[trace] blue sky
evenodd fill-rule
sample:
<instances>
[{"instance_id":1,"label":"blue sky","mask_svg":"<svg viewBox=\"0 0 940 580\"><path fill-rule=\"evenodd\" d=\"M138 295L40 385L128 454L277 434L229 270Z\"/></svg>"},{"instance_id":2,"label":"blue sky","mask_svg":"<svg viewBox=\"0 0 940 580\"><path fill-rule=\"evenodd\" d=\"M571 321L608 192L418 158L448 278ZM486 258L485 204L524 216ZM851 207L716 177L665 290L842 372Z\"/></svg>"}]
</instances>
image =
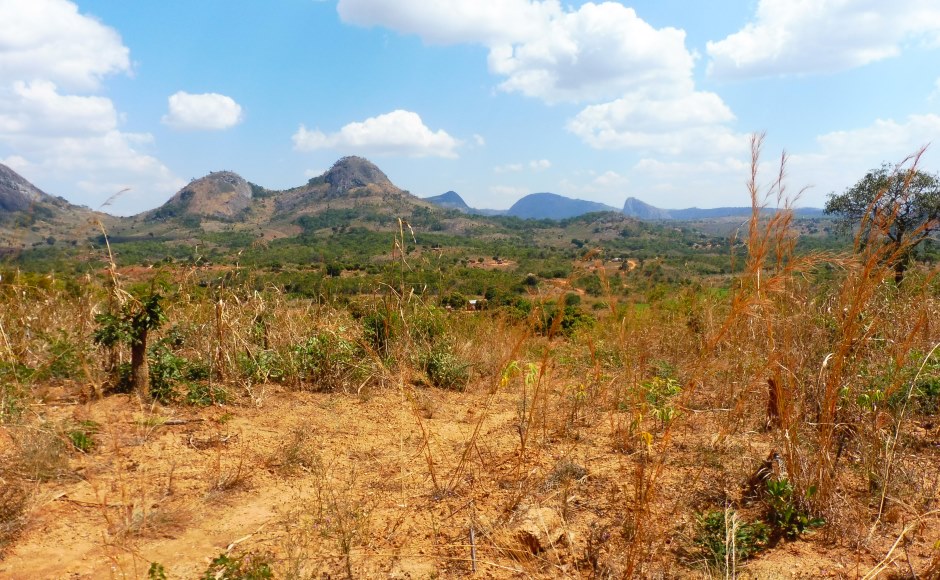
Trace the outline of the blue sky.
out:
<instances>
[{"instance_id":1,"label":"blue sky","mask_svg":"<svg viewBox=\"0 0 940 580\"><path fill-rule=\"evenodd\" d=\"M325 0L115 2L111 0L0 0L0 160L46 191L96 209L117 191L130 188L105 210L125 215L159 206L190 179L226 168L269 188L291 188L328 169L341 155L364 155L380 166L398 186L424 197L456 189L472 207L506 208L526 193L548 191L620 206L629 195L665 208L747 204L748 137L766 130L764 177L769 183L782 150L789 154L788 183L791 193L806 188L798 205L822 206L828 193L840 191L883 162L897 162L940 137L940 4L934 0L805 0L577 2L546 0ZM940 170L939 141L926 152L920 167L933 173Z\"/></svg>"}]
</instances>

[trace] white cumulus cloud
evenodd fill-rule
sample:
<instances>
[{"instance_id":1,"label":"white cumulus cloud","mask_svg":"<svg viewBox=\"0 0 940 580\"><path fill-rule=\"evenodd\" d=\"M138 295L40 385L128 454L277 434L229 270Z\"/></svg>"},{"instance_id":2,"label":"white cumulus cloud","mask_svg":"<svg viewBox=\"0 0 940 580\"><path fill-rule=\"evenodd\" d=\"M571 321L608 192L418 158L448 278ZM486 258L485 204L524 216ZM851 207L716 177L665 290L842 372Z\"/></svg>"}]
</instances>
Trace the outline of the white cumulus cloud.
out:
<instances>
[{"instance_id":1,"label":"white cumulus cloud","mask_svg":"<svg viewBox=\"0 0 940 580\"><path fill-rule=\"evenodd\" d=\"M296 150L309 151L320 149L339 149L384 155L390 155L414 157L435 157L454 158L458 156L456 150L460 142L443 130L433 131L427 127L417 113L403 110L397 110L361 121L349 123L335 133L327 134L317 129L309 130L302 124L292 138Z\"/></svg>"},{"instance_id":2,"label":"white cumulus cloud","mask_svg":"<svg viewBox=\"0 0 940 580\"><path fill-rule=\"evenodd\" d=\"M0 133L10 136L14 134L23 135L87 135L110 131L118 126L118 114L110 99L97 96L63 95L52 81L40 80L28 82L16 80L5 89L0 88Z\"/></svg>"},{"instance_id":3,"label":"white cumulus cloud","mask_svg":"<svg viewBox=\"0 0 940 580\"><path fill-rule=\"evenodd\" d=\"M160 204L185 183L146 150L152 145L152 135L121 131L122 116L110 99L96 94L107 76L131 72L129 52L116 31L90 16L80 13L75 3L65 0L0 0L0 154L39 187L51 193L64 196L72 202L97 207L116 192L126 188L131 190L105 210L127 214Z\"/></svg>"},{"instance_id":4,"label":"white cumulus cloud","mask_svg":"<svg viewBox=\"0 0 940 580\"><path fill-rule=\"evenodd\" d=\"M539 160L530 160L527 164L519 163L510 163L496 166L492 169L496 173L513 173L520 172L527 168L532 171L541 171L549 169L551 166L551 162L546 159L541 159Z\"/></svg>"},{"instance_id":5,"label":"white cumulus cloud","mask_svg":"<svg viewBox=\"0 0 940 580\"><path fill-rule=\"evenodd\" d=\"M163 123L177 130L221 130L230 128L241 122L243 117L242 107L231 97L216 93L191 94L184 91L180 91L168 97L168 112L162 119Z\"/></svg>"},{"instance_id":6,"label":"white cumulus cloud","mask_svg":"<svg viewBox=\"0 0 940 580\"><path fill-rule=\"evenodd\" d=\"M577 10L558 14L545 23L543 32L536 38L492 46L489 55L489 67L492 72L507 78L499 85L502 90L520 93L550 102L567 101L571 102L592 101L611 98L640 87L666 92L691 88L690 73L695 60L685 46L685 32L674 28L656 29L637 16L634 10L617 3L606 2L602 4L585 4Z\"/></svg>"},{"instance_id":7,"label":"white cumulus cloud","mask_svg":"<svg viewBox=\"0 0 940 580\"><path fill-rule=\"evenodd\" d=\"M854 68L898 55L906 44L913 41L940 42L940 4L934 0L895 0L888 2L877 0L760 0L754 19L739 31L719 41L707 43L706 51L711 58L708 69L710 74L717 77L740 77L826 73Z\"/></svg>"},{"instance_id":8,"label":"white cumulus cloud","mask_svg":"<svg viewBox=\"0 0 940 580\"><path fill-rule=\"evenodd\" d=\"M93 18L80 14L76 5L68 0L0 0L0 79L45 79L70 89L92 90L97 88L102 78L111 74L130 71L129 51L116 31Z\"/></svg>"},{"instance_id":9,"label":"white cumulus cloud","mask_svg":"<svg viewBox=\"0 0 940 580\"><path fill-rule=\"evenodd\" d=\"M734 115L716 94L705 92L691 92L674 98L647 99L641 94L634 93L611 102L587 107L568 123L567 129L582 138L588 144L599 149L629 148L673 154L678 154L701 149L706 142L710 152L722 152L743 151L747 144L747 137L733 132L725 124L734 120Z\"/></svg>"},{"instance_id":10,"label":"white cumulus cloud","mask_svg":"<svg viewBox=\"0 0 940 580\"><path fill-rule=\"evenodd\" d=\"M491 72L506 79L499 85L502 90L520 93L550 102L567 101L573 102L611 98L639 86L657 86L667 91L677 84L688 87L694 56L684 47L685 32L674 28L656 29L637 16L634 10L615 2L587 3L576 9L564 9L557 0L502 0L498 2L480 2L476 0L339 0L338 11L344 21L365 26L382 26L408 34L414 34L431 43L478 43L490 48L488 63Z\"/></svg>"},{"instance_id":11,"label":"white cumulus cloud","mask_svg":"<svg viewBox=\"0 0 940 580\"><path fill-rule=\"evenodd\" d=\"M364 26L382 26L406 34L415 34L428 43L474 43L488 47L488 70L499 78L500 91L522 94L549 103L568 102L583 103L587 106L567 127L576 135L595 148L630 148L677 152L705 139L718 138L723 149L733 145L729 142L737 138L725 127L734 117L716 94L696 91L692 74L697 56L685 46L685 31L671 27L656 28L638 16L635 10L617 2L588 2L574 8L555 0L504 0L484 3L477 0L339 0L338 11L343 21ZM497 171L513 171L512 165Z\"/></svg>"}]
</instances>

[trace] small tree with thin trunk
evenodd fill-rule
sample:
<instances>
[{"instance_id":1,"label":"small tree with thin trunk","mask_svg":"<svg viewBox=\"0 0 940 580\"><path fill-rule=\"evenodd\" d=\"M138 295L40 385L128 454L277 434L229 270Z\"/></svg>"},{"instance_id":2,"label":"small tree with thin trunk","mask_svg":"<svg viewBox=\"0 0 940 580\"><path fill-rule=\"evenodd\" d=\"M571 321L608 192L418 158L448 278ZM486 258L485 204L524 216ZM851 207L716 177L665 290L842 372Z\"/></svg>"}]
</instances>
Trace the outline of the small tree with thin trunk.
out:
<instances>
[{"instance_id":1,"label":"small tree with thin trunk","mask_svg":"<svg viewBox=\"0 0 940 580\"><path fill-rule=\"evenodd\" d=\"M98 314L95 318L98 328L94 331L93 338L96 343L114 349L123 344L130 347L131 353L130 370L128 381L130 388L146 401L150 399L149 378L149 368L147 360L147 341L149 331L158 328L166 320L160 302L163 296L155 293L141 300L132 299L124 303L117 312ZM115 373L118 368L110 370Z\"/></svg>"},{"instance_id":2,"label":"small tree with thin trunk","mask_svg":"<svg viewBox=\"0 0 940 580\"><path fill-rule=\"evenodd\" d=\"M826 213L840 216L842 225L847 229L859 225L858 241L869 243L880 239L888 245L887 257L893 264L896 283L902 281L914 248L934 233L940 230L940 176L917 170L918 153L909 168L885 165L866 174L861 180L841 194L831 193L824 209Z\"/></svg>"}]
</instances>

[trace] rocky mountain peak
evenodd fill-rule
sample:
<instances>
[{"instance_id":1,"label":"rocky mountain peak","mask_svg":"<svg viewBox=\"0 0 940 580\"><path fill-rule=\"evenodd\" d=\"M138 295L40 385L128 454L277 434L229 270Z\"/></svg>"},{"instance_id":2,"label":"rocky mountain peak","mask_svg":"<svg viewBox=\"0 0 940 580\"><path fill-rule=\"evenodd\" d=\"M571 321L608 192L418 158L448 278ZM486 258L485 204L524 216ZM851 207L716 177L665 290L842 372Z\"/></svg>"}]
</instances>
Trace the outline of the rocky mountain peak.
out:
<instances>
[{"instance_id":1,"label":"rocky mountain peak","mask_svg":"<svg viewBox=\"0 0 940 580\"><path fill-rule=\"evenodd\" d=\"M334 191L344 191L370 185L376 185L388 187L394 187L388 177L376 165L364 158L355 156L349 156L339 159L322 177L323 181L329 184Z\"/></svg>"},{"instance_id":2,"label":"rocky mountain peak","mask_svg":"<svg viewBox=\"0 0 940 580\"><path fill-rule=\"evenodd\" d=\"M26 210L32 205L45 199L47 195L17 173L5 165L0 164L0 210L12 212Z\"/></svg>"}]
</instances>

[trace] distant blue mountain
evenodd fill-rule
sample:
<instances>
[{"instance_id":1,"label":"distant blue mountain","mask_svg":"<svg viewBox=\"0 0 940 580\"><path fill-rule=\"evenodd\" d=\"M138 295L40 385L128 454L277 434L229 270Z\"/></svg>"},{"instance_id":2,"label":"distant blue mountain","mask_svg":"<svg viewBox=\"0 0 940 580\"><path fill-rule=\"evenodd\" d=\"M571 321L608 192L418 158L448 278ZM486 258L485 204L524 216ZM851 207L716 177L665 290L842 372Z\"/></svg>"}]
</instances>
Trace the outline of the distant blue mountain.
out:
<instances>
[{"instance_id":1,"label":"distant blue mountain","mask_svg":"<svg viewBox=\"0 0 940 580\"><path fill-rule=\"evenodd\" d=\"M530 194L520 199L507 211L507 215L528 219L548 219L559 220L594 212L605 212L609 211L620 212L617 208L601 203L577 199L573 199L552 193L543 192Z\"/></svg>"},{"instance_id":2,"label":"distant blue mountain","mask_svg":"<svg viewBox=\"0 0 940 580\"><path fill-rule=\"evenodd\" d=\"M453 191L449 191L436 196L425 198L425 200L436 205L449 209L455 209L465 213L469 213L473 211L465 202L460 195Z\"/></svg>"},{"instance_id":3,"label":"distant blue mountain","mask_svg":"<svg viewBox=\"0 0 940 580\"><path fill-rule=\"evenodd\" d=\"M749 217L753 210L750 206L742 207L696 208L674 209L661 209L632 197L626 200L623 210L624 215L644 220L683 220L714 219L730 217ZM796 208L793 213L800 217L819 217L825 214L821 208ZM766 212L775 212L775 208L767 208Z\"/></svg>"},{"instance_id":4,"label":"distant blue mountain","mask_svg":"<svg viewBox=\"0 0 940 580\"><path fill-rule=\"evenodd\" d=\"M425 200L445 208L458 210L466 213L491 216L498 215L505 215L517 217L524 219L551 219L558 220L577 216L593 212L604 212L608 211L619 212L618 208L595 202L570 198L552 193L534 193L523 197L507 210L480 209L469 207L455 191L449 191L441 195L425 198Z\"/></svg>"}]
</instances>

